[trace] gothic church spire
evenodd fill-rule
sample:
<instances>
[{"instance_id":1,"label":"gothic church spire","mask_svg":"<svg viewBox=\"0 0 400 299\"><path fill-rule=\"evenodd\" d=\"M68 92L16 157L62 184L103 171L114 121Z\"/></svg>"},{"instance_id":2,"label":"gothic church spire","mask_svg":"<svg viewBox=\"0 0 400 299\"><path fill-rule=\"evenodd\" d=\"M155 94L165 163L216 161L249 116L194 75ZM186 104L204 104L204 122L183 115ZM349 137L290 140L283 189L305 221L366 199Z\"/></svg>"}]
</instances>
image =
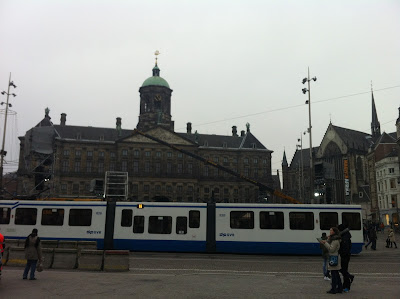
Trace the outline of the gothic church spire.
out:
<instances>
[{"instance_id":1,"label":"gothic church spire","mask_svg":"<svg viewBox=\"0 0 400 299\"><path fill-rule=\"evenodd\" d=\"M374 141L378 139L381 134L380 128L380 124L378 120L374 98L372 87L371 85L372 103L372 117L371 128L371 132L372 138Z\"/></svg>"}]
</instances>

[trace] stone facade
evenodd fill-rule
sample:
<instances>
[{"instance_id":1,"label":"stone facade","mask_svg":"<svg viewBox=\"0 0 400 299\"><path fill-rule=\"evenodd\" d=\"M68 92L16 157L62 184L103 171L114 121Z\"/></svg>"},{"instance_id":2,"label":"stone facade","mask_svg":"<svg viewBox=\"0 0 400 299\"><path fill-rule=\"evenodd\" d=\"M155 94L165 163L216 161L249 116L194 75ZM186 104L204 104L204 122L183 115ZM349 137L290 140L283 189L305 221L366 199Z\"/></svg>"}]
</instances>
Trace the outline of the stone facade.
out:
<instances>
[{"instance_id":1,"label":"stone facade","mask_svg":"<svg viewBox=\"0 0 400 299\"><path fill-rule=\"evenodd\" d=\"M378 201L381 222L383 222L385 226L391 225L392 223L397 224L399 223L399 216L400 200L400 185L397 181L400 176L400 173L398 165L399 164L398 159L397 149L390 153L384 158L379 160L376 164L377 189Z\"/></svg>"},{"instance_id":2,"label":"stone facade","mask_svg":"<svg viewBox=\"0 0 400 299\"><path fill-rule=\"evenodd\" d=\"M260 193L258 187L220 170L149 139L132 130L122 129L122 119L117 117L116 128L98 128L67 125L66 114L62 113L60 125L53 124L47 110L44 119L20 138L20 156L18 174L18 194L33 198L46 198L50 197L69 198L74 197L85 198L97 196L92 191L94 182L104 181L106 171L120 171L128 173L128 201L150 201L154 200L169 201L197 202L208 201L212 196L216 201L231 202L257 202L276 201L272 196ZM189 122L186 133L174 132L174 123L171 116L171 90L167 82L159 76L159 70L157 66L153 69L153 76L145 81L140 89L140 113L137 128L168 143L219 164L269 186L279 186L279 182L274 181L271 171L271 150L267 149L250 131L250 125L239 136L234 125L231 136L213 135L193 133Z\"/></svg>"}]
</instances>

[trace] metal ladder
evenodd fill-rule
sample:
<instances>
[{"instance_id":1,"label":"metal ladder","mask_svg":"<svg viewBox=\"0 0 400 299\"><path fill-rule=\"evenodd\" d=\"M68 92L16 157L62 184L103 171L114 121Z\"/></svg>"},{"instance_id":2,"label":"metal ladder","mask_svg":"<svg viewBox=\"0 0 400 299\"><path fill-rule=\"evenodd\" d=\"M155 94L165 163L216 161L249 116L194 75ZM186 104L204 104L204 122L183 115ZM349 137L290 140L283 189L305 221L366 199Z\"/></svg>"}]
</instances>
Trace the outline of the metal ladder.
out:
<instances>
[{"instance_id":1,"label":"metal ladder","mask_svg":"<svg viewBox=\"0 0 400 299\"><path fill-rule=\"evenodd\" d=\"M105 174L104 195L105 200L118 201L128 201L128 172L107 171Z\"/></svg>"}]
</instances>

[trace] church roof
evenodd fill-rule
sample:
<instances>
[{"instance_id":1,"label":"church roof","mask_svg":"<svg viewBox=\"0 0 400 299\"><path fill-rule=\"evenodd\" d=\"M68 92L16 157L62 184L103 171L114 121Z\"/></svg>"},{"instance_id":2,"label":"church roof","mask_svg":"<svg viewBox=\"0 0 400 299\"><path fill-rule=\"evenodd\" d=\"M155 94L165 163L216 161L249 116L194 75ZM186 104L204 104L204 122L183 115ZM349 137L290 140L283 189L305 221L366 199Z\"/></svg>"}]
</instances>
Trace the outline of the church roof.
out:
<instances>
[{"instance_id":1,"label":"church roof","mask_svg":"<svg viewBox=\"0 0 400 299\"><path fill-rule=\"evenodd\" d=\"M160 72L160 70L158 66L157 67L157 63L153 69L152 68L153 76L148 78L143 82L142 87L149 86L161 86L165 87L170 88L170 87L167 81L161 77L159 76Z\"/></svg>"},{"instance_id":2,"label":"church roof","mask_svg":"<svg viewBox=\"0 0 400 299\"><path fill-rule=\"evenodd\" d=\"M118 139L125 137L132 134L133 130L121 130L120 133L117 129L113 128L88 127L82 126L71 126L53 125L58 137L64 139L69 139L95 141L111 141L113 142Z\"/></svg>"},{"instance_id":3,"label":"church roof","mask_svg":"<svg viewBox=\"0 0 400 299\"><path fill-rule=\"evenodd\" d=\"M161 86L165 87L170 88L170 87L167 81L161 77L157 76L153 76L148 78L143 82L142 87L149 86Z\"/></svg>"},{"instance_id":4,"label":"church roof","mask_svg":"<svg viewBox=\"0 0 400 299\"><path fill-rule=\"evenodd\" d=\"M120 131L114 128L108 128L85 126L55 125L50 122L43 125L44 126L49 126L53 127L57 138L63 139L89 141L114 142L118 140L132 135L134 130L121 129ZM251 132L247 132L244 136L230 136L210 134L201 134L197 133L191 134L174 132L179 136L199 145L204 147L215 148L240 149L247 149L268 151L272 153L274 151L268 150Z\"/></svg>"},{"instance_id":5,"label":"church roof","mask_svg":"<svg viewBox=\"0 0 400 299\"><path fill-rule=\"evenodd\" d=\"M52 126L53 124L50 119L52 119L47 115L34 127L41 127Z\"/></svg>"},{"instance_id":6,"label":"church roof","mask_svg":"<svg viewBox=\"0 0 400 299\"><path fill-rule=\"evenodd\" d=\"M383 132L380 137L379 137L375 143L375 147L376 146L379 144L387 144L396 143L396 139L397 137L395 132L391 133L389 133Z\"/></svg>"},{"instance_id":7,"label":"church roof","mask_svg":"<svg viewBox=\"0 0 400 299\"><path fill-rule=\"evenodd\" d=\"M310 152L309 148L304 148L301 150L296 150L293 157L291 162L290 167L296 167L301 166L301 160L303 160L303 167L309 167L310 165ZM315 155L318 151L319 147L313 147L313 155Z\"/></svg>"},{"instance_id":8,"label":"church roof","mask_svg":"<svg viewBox=\"0 0 400 299\"><path fill-rule=\"evenodd\" d=\"M199 146L214 148L220 148L243 149L255 149L268 151L272 152L265 147L251 132L247 132L244 136L230 136L210 134L202 134L196 133L192 134L182 133L176 133L179 135L190 140L195 143L199 144Z\"/></svg>"},{"instance_id":9,"label":"church roof","mask_svg":"<svg viewBox=\"0 0 400 299\"><path fill-rule=\"evenodd\" d=\"M370 142L367 137L371 135L369 134L349 129L336 126L332 125L336 132L346 145L348 148L367 151L370 145Z\"/></svg>"}]
</instances>

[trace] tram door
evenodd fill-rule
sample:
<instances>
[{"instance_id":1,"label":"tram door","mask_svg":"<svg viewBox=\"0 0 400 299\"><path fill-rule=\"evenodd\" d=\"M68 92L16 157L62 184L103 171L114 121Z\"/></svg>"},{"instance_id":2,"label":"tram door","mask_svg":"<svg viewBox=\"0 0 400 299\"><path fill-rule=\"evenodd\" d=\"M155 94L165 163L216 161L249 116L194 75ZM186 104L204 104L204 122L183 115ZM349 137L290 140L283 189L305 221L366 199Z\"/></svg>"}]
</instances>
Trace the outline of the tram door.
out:
<instances>
[{"instance_id":1,"label":"tram door","mask_svg":"<svg viewBox=\"0 0 400 299\"><path fill-rule=\"evenodd\" d=\"M114 201L107 201L106 216L105 228L104 247L105 250L109 250L113 249L114 225L115 220L115 216L116 202Z\"/></svg>"},{"instance_id":2,"label":"tram door","mask_svg":"<svg viewBox=\"0 0 400 299\"><path fill-rule=\"evenodd\" d=\"M206 250L208 253L212 253L216 251L216 206L215 202L210 202L212 203L207 203L207 223L206 230L207 228L206 235Z\"/></svg>"}]
</instances>

